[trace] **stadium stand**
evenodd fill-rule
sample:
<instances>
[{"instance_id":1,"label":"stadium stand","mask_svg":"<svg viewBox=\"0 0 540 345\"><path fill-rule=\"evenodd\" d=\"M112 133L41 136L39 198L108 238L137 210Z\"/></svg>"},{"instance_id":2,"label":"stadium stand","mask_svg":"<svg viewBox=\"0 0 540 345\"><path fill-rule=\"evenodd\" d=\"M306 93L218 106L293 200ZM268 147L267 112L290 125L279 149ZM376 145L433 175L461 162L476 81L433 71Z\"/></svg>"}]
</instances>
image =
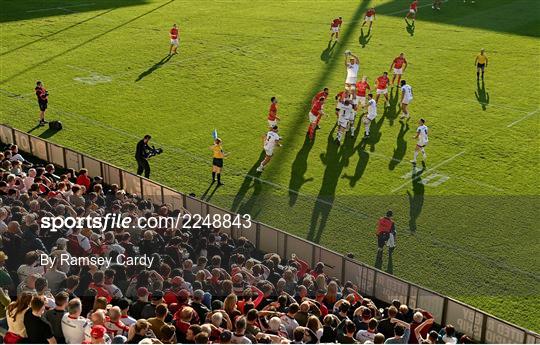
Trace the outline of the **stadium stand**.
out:
<instances>
[{"instance_id":1,"label":"stadium stand","mask_svg":"<svg viewBox=\"0 0 540 345\"><path fill-rule=\"evenodd\" d=\"M56 217L78 219L122 215L134 226L141 219L175 217L179 214L224 214L224 211L184 195L181 199L175 198L161 186L157 189L146 186L150 181L120 171L118 183L112 183L111 171L101 161L97 170L92 163L96 160L0 125L0 137L4 143L17 142L32 154L21 153L16 145L9 145L0 155L0 231L2 238L0 258L0 326L5 343L26 342L45 343L54 337L59 343L154 343L158 340L163 343L418 343L521 342L538 341L538 336L467 306L391 276L315 245L303 246L307 241L278 232L261 233L261 223L247 230L206 227L185 229L180 226L144 228L133 226L127 229L115 223L102 231L63 225L56 231L45 230L44 219ZM261 242L261 236L274 236L276 244L283 236L282 248L272 247L272 240ZM54 150L62 150L62 164L54 165L48 162L60 156ZM103 174L94 174L82 166L86 163ZM72 264L74 259L93 261L88 264ZM43 262L43 258L63 258L67 260ZM101 265L97 258L112 260ZM69 154L75 154L77 159L70 160ZM126 265L115 262L120 258Z\"/></svg>"}]
</instances>

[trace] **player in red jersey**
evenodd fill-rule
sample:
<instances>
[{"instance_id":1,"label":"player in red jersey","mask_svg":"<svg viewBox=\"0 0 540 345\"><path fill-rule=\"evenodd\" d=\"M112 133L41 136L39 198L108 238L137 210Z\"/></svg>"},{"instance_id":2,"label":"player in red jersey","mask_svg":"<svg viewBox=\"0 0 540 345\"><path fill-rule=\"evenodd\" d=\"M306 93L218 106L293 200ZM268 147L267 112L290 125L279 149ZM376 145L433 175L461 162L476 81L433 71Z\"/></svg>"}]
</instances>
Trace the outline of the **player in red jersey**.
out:
<instances>
[{"instance_id":1,"label":"player in red jersey","mask_svg":"<svg viewBox=\"0 0 540 345\"><path fill-rule=\"evenodd\" d=\"M311 102L312 105L320 99L321 97L325 99L328 97L329 93L329 90L326 86L322 91L318 92L313 98Z\"/></svg>"},{"instance_id":2,"label":"player in red jersey","mask_svg":"<svg viewBox=\"0 0 540 345\"><path fill-rule=\"evenodd\" d=\"M393 78L391 83L393 88L396 77L397 76L398 78L397 83L399 84L401 80L401 77L408 65L408 63L404 56L404 53L400 53L400 55L394 59L392 63L391 64L390 69L391 71L393 67Z\"/></svg>"},{"instance_id":3,"label":"player in red jersey","mask_svg":"<svg viewBox=\"0 0 540 345\"><path fill-rule=\"evenodd\" d=\"M415 0L411 3L409 11L405 17L405 19L408 19L412 17L413 23L416 18L416 14L418 10L418 0Z\"/></svg>"},{"instance_id":4,"label":"player in red jersey","mask_svg":"<svg viewBox=\"0 0 540 345\"><path fill-rule=\"evenodd\" d=\"M323 107L325 100L325 98L321 97L318 101L313 104L309 113L309 118L310 124L308 130L308 132L310 140L313 140L314 134L320 120L320 119L324 114Z\"/></svg>"},{"instance_id":5,"label":"player in red jersey","mask_svg":"<svg viewBox=\"0 0 540 345\"><path fill-rule=\"evenodd\" d=\"M371 30L373 22L375 18L375 8L371 8L367 10L365 16L364 21L361 26L363 27L368 21L369 23L368 33Z\"/></svg>"},{"instance_id":6,"label":"player in red jersey","mask_svg":"<svg viewBox=\"0 0 540 345\"><path fill-rule=\"evenodd\" d=\"M356 85L356 105L359 105L358 104L364 109L366 105L366 94L367 90L371 90L369 83L367 82L367 78L368 77L364 76L361 81L357 82Z\"/></svg>"},{"instance_id":7,"label":"player in red jersey","mask_svg":"<svg viewBox=\"0 0 540 345\"><path fill-rule=\"evenodd\" d=\"M173 26L171 29L169 33L170 37L170 46L169 55L176 54L177 54L177 48L179 44L179 31L176 24L173 24Z\"/></svg>"},{"instance_id":8,"label":"player in red jersey","mask_svg":"<svg viewBox=\"0 0 540 345\"><path fill-rule=\"evenodd\" d=\"M331 28L330 26L331 32L331 37L330 39L332 40L335 34L336 40L337 42L339 38L339 33L341 26L343 22L342 17L340 17L335 19L331 22Z\"/></svg>"},{"instance_id":9,"label":"player in red jersey","mask_svg":"<svg viewBox=\"0 0 540 345\"><path fill-rule=\"evenodd\" d=\"M278 115L277 114L278 108L277 103L278 105L278 101L276 97L272 97L271 100L271 104L269 109L268 120L268 124L270 128L271 128L278 125L277 124L280 119Z\"/></svg>"},{"instance_id":10,"label":"player in red jersey","mask_svg":"<svg viewBox=\"0 0 540 345\"><path fill-rule=\"evenodd\" d=\"M381 94L385 96L386 102L386 106L389 106L390 104L389 102L388 91L387 87L389 82L388 73L383 71L383 75L379 76L376 81L377 88L376 93L376 98L375 100L377 104Z\"/></svg>"}]
</instances>

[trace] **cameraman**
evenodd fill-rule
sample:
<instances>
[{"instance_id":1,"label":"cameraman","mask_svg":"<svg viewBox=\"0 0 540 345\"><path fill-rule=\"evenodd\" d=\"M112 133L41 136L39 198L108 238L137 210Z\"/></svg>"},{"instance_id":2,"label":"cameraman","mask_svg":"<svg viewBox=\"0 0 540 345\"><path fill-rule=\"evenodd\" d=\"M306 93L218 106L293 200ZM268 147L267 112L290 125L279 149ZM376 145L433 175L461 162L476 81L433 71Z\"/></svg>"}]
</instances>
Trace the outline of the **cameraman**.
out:
<instances>
[{"instance_id":1,"label":"cameraman","mask_svg":"<svg viewBox=\"0 0 540 345\"><path fill-rule=\"evenodd\" d=\"M137 171L137 175L141 175L144 171L144 176L149 179L150 173L150 168L149 164L148 159L150 148L148 144L149 140L151 139L151 135L145 135L144 138L137 143L135 156L138 166Z\"/></svg>"},{"instance_id":2,"label":"cameraman","mask_svg":"<svg viewBox=\"0 0 540 345\"><path fill-rule=\"evenodd\" d=\"M44 124L48 122L45 120L45 112L47 108L48 104L48 93L41 81L37 81L35 89L35 91L37 98L40 111L40 117L39 126L43 126Z\"/></svg>"}]
</instances>

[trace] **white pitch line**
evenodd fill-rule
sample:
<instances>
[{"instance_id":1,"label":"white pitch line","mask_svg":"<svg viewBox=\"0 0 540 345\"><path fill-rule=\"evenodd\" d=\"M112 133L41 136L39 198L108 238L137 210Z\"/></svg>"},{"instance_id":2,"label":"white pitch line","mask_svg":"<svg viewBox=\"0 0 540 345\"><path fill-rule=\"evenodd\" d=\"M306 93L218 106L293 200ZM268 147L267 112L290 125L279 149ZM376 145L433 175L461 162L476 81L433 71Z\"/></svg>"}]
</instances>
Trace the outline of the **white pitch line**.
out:
<instances>
[{"instance_id":1,"label":"white pitch line","mask_svg":"<svg viewBox=\"0 0 540 345\"><path fill-rule=\"evenodd\" d=\"M465 153L467 151L461 151L453 156L439 163L425 172L426 173L430 172L446 164ZM419 176L418 176L408 181L391 191L391 193L395 193L396 192L410 183L411 182L421 177Z\"/></svg>"},{"instance_id":2,"label":"white pitch line","mask_svg":"<svg viewBox=\"0 0 540 345\"><path fill-rule=\"evenodd\" d=\"M95 5L95 3L86 3L84 4L72 5L55 7L38 9L32 10L28 10L25 12L30 13L41 12L45 11L58 10L66 10L66 8L80 7L89 6Z\"/></svg>"},{"instance_id":3,"label":"white pitch line","mask_svg":"<svg viewBox=\"0 0 540 345\"><path fill-rule=\"evenodd\" d=\"M538 109L527 114L521 118L513 122L508 125L507 124L507 128L509 128L532 116L540 112L540 108L538 108Z\"/></svg>"}]
</instances>

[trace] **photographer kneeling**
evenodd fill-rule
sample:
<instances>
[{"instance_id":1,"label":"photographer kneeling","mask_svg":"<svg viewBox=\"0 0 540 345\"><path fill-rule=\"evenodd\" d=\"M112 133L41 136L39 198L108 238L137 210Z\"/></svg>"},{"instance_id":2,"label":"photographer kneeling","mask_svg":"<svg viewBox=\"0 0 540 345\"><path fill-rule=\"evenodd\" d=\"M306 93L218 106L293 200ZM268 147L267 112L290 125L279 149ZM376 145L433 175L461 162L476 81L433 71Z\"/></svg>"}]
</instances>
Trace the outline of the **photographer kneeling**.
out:
<instances>
[{"instance_id":1,"label":"photographer kneeling","mask_svg":"<svg viewBox=\"0 0 540 345\"><path fill-rule=\"evenodd\" d=\"M148 143L151 138L151 135L145 135L144 138L137 143L135 156L138 166L137 171L137 175L141 175L144 171L144 176L149 179L150 173L150 168L148 160L151 157L162 153L164 151L160 148L156 149L154 146L150 147Z\"/></svg>"}]
</instances>

